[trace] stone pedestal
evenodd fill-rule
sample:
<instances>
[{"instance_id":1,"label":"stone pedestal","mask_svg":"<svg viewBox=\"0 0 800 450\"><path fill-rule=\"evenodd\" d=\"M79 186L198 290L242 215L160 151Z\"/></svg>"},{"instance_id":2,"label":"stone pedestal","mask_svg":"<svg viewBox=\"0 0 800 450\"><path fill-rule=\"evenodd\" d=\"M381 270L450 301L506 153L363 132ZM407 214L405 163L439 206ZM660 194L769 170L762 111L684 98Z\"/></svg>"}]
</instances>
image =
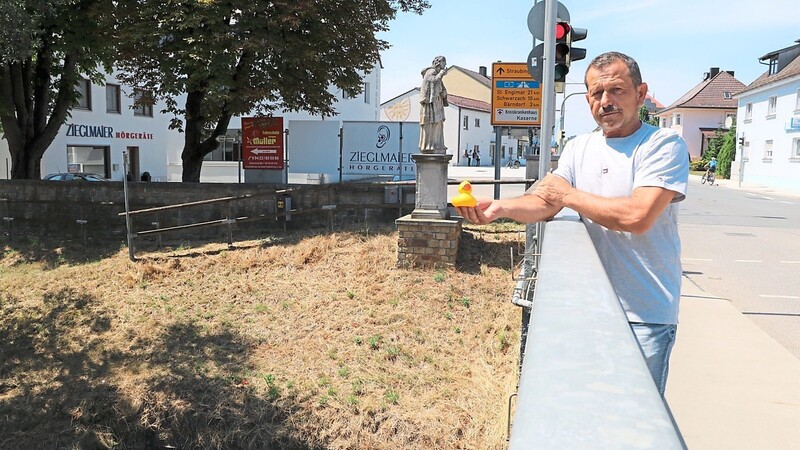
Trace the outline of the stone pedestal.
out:
<instances>
[{"instance_id":1,"label":"stone pedestal","mask_svg":"<svg viewBox=\"0 0 800 450\"><path fill-rule=\"evenodd\" d=\"M539 179L540 161L540 155L526 155L526 174L527 178L532 178ZM550 165L548 169L549 173L557 168L560 155L550 155Z\"/></svg>"},{"instance_id":2,"label":"stone pedestal","mask_svg":"<svg viewBox=\"0 0 800 450\"><path fill-rule=\"evenodd\" d=\"M461 235L463 219L422 219L414 218L413 213L395 220L399 233L397 266L404 268L418 267L431 268L455 267Z\"/></svg>"},{"instance_id":3,"label":"stone pedestal","mask_svg":"<svg viewBox=\"0 0 800 450\"><path fill-rule=\"evenodd\" d=\"M450 215L447 203L447 167L453 155L443 154L420 154L411 155L412 160L416 163L417 173L415 207L410 216L416 219L448 219Z\"/></svg>"}]
</instances>

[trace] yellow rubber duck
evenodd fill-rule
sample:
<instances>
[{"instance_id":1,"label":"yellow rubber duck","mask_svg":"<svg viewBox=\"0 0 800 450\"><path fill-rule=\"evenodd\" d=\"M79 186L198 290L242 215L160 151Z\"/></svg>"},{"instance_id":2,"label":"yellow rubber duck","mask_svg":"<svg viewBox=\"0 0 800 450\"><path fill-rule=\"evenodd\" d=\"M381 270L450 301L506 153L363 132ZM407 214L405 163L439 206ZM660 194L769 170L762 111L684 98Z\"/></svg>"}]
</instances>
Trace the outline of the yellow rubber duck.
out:
<instances>
[{"instance_id":1,"label":"yellow rubber duck","mask_svg":"<svg viewBox=\"0 0 800 450\"><path fill-rule=\"evenodd\" d=\"M472 189L471 183L466 180L459 183L458 190L459 194L452 198L451 203L454 207L473 207L477 204L477 200L471 195Z\"/></svg>"}]
</instances>

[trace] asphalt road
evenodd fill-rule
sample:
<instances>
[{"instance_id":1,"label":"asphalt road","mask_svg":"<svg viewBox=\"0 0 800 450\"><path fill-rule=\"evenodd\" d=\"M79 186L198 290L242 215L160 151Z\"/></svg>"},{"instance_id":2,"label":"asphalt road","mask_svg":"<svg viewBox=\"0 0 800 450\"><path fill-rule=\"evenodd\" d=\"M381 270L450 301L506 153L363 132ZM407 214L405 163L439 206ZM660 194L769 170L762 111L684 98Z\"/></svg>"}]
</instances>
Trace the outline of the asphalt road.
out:
<instances>
[{"instance_id":1,"label":"asphalt road","mask_svg":"<svg viewBox=\"0 0 800 450\"><path fill-rule=\"evenodd\" d=\"M800 359L800 194L753 187L738 188L733 180L722 180L716 185L700 184L700 177L692 175L690 181L688 195L681 205L679 224L682 243L683 283L690 283L710 297L727 299L746 316L794 355ZM494 167L451 167L447 173L451 180L491 180L494 176ZM501 180L524 179L526 170L523 166L519 169L501 168ZM523 185L503 185L500 198L519 196L523 193ZM472 187L476 196L492 197L495 189L490 185L477 185ZM452 198L456 193L456 186L448 186L448 198Z\"/></svg>"},{"instance_id":2,"label":"asphalt road","mask_svg":"<svg viewBox=\"0 0 800 450\"><path fill-rule=\"evenodd\" d=\"M794 355L800 359L800 252L800 196L761 189L739 189L732 181L722 180L723 186L700 185L698 177L691 177L687 199L681 204L680 227L684 283L693 283L704 292L730 300L738 309Z\"/></svg>"}]
</instances>

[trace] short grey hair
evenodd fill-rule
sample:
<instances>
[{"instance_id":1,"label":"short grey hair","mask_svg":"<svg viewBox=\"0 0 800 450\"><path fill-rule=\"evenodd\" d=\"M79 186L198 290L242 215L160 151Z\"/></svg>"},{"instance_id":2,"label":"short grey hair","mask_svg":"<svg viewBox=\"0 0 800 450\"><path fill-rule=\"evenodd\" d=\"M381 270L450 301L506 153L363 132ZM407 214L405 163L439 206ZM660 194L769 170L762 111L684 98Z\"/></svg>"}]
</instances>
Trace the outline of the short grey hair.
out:
<instances>
[{"instance_id":1,"label":"short grey hair","mask_svg":"<svg viewBox=\"0 0 800 450\"><path fill-rule=\"evenodd\" d=\"M611 51L599 55L592 60L587 68L584 79L584 83L588 88L586 75L591 68L600 69L615 62L620 61L624 63L627 67L635 88L642 84L642 76L637 62L629 56L619 52Z\"/></svg>"}]
</instances>

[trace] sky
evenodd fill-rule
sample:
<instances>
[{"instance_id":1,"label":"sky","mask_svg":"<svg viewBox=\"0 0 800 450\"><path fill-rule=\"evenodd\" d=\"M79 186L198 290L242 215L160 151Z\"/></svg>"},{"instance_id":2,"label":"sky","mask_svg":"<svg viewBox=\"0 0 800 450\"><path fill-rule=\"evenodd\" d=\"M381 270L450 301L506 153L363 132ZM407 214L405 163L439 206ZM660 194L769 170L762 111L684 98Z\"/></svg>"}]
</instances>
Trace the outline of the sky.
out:
<instances>
[{"instance_id":1,"label":"sky","mask_svg":"<svg viewBox=\"0 0 800 450\"><path fill-rule=\"evenodd\" d=\"M586 59L572 63L567 79L566 94L577 93L564 101L565 129L567 136L591 131L595 126L584 97L583 76L589 61L598 54L612 50L621 51L637 60L651 96L667 107L703 80L703 73L714 67L734 72L735 77L746 86L767 70L757 59L770 52L792 46L800 37L800 17L797 0L644 0L634 2L623 0L563 0L562 4L569 10L571 26L589 30L587 38L572 45L587 49ZM378 35L392 46L382 53L381 103L419 86L421 69L429 65L436 55L445 55L449 67L455 65L476 71L481 66L491 67L493 62L525 62L534 42L526 21L534 0L429 0L432 6L421 15L400 12L390 24L390 30ZM564 97L557 95L556 108L560 108Z\"/></svg>"}]
</instances>

